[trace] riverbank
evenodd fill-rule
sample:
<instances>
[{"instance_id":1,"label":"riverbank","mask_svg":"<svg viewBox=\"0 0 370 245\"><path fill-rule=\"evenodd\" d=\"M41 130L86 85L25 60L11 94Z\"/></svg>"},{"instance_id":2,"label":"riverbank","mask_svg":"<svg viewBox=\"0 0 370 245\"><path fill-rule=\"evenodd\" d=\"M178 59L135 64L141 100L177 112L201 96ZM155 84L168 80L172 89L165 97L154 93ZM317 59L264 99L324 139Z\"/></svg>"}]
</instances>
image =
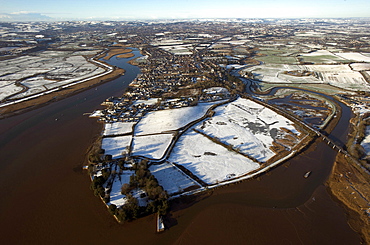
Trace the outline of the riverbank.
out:
<instances>
[{"instance_id":1,"label":"riverbank","mask_svg":"<svg viewBox=\"0 0 370 245\"><path fill-rule=\"evenodd\" d=\"M356 165L351 164L343 154L338 154L334 163L332 171L326 183L331 194L340 203L345 206L348 212L348 222L352 229L361 234L362 238L365 240L366 244L370 244L370 209L369 205L370 189L368 184L370 181L370 176L366 175L362 170L357 168Z\"/></svg>"},{"instance_id":2,"label":"riverbank","mask_svg":"<svg viewBox=\"0 0 370 245\"><path fill-rule=\"evenodd\" d=\"M369 186L370 180L370 176L365 173L358 165L351 163L349 159L346 158L344 154L339 153L336 157L330 174L326 182L327 191L338 204L343 206L347 213L347 221L350 227L362 237L366 244L370 244L370 208L369 203L370 190ZM330 134L336 127L342 116L342 109L336 100L332 100L338 110L332 114L336 114L328 124L321 128ZM269 94L273 88L268 91L264 91L262 94ZM342 141L344 145L347 141ZM326 101L331 101L327 99Z\"/></svg>"},{"instance_id":3,"label":"riverbank","mask_svg":"<svg viewBox=\"0 0 370 245\"><path fill-rule=\"evenodd\" d=\"M116 57L121 58L129 58L134 57L134 53L133 55L132 50L124 47L120 48L115 48L109 49L108 54L107 52L106 56L102 57L104 60L108 60L114 56L117 55L119 55Z\"/></svg>"}]
</instances>

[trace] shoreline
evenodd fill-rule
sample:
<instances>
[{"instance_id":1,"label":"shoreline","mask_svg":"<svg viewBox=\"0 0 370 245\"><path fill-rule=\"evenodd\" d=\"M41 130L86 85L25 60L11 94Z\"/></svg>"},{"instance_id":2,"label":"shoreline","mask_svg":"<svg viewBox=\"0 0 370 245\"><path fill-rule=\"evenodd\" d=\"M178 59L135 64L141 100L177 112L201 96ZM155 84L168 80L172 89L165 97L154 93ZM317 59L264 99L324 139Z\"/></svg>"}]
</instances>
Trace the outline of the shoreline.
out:
<instances>
[{"instance_id":1,"label":"shoreline","mask_svg":"<svg viewBox=\"0 0 370 245\"><path fill-rule=\"evenodd\" d=\"M369 176L365 176L361 171L345 159L342 154L338 154L336 158L330 175L325 184L334 201L336 202L345 209L347 217L347 221L350 227L361 236L365 243L370 244L370 226L369 201L365 199L370 190L366 185L370 179Z\"/></svg>"}]
</instances>

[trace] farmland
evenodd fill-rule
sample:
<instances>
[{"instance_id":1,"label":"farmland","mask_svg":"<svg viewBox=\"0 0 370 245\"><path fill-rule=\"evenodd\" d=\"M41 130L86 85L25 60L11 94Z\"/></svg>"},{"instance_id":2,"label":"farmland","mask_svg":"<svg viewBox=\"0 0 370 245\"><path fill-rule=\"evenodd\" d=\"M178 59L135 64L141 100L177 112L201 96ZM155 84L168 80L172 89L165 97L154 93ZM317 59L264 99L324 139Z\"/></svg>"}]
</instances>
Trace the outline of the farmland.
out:
<instances>
[{"instance_id":1,"label":"farmland","mask_svg":"<svg viewBox=\"0 0 370 245\"><path fill-rule=\"evenodd\" d=\"M65 52L59 51L55 52L49 51L44 51L39 57L29 56L25 56L10 60L0 61L1 72L0 79L2 85L0 89L0 100L4 102L7 100L15 100L46 91L83 80L88 78L92 78L105 72L106 70L89 62L81 55L91 55L90 51L85 54L82 52L78 52L76 56L71 52Z\"/></svg>"},{"instance_id":2,"label":"farmland","mask_svg":"<svg viewBox=\"0 0 370 245\"><path fill-rule=\"evenodd\" d=\"M21 217L25 227L31 227L34 217L10 205L26 198L33 205L41 207L34 212L43 224L51 224L49 217L62 217L53 209L57 200L72 205L84 207L68 217L63 214L62 220L92 212L91 200L83 204L82 192L86 189L86 181L82 180L80 190L76 180L83 161L90 178L92 192L104 201L109 212L121 223L155 213L162 215L175 228L168 231L171 235L185 225L182 210L192 210L194 217L201 217L211 204L218 203L223 208L229 205L221 202L232 202L250 211L258 210L258 221L269 218L273 227L289 213L289 220L301 226L294 226L289 237L303 239L301 243L316 243L320 237L329 237L327 231L337 231L337 222L344 211L327 194L327 189L358 214L349 213L351 227L369 227L357 220L357 215L368 218L367 200L369 161L369 123L370 39L367 20L315 19L263 20L221 20L150 21L141 21L30 23L1 23L0 71L0 117L4 117L3 144L17 146L14 150L5 146L2 151L5 166L3 180L11 195L5 195L4 213L12 211L4 224ZM41 103L46 105L36 110L33 117L26 119L32 112L13 117L6 113L18 110L19 114ZM153 221L152 216L126 225L127 230ZM98 84L123 75L122 66L126 69L126 75L103 85ZM329 206L332 219L322 218ZM341 230L349 225L342 216ZM43 202L33 202L35 192ZM86 154L86 140L93 144ZM94 119L101 124L90 130ZM46 208L52 214L43 219ZM242 227L238 216L233 223ZM337 153L339 164L332 165ZM141 57L127 62L134 54ZM6 232L18 229L18 223ZM223 227L226 231L230 223L225 222ZM253 227L254 221L244 217ZM29 192L24 183L31 183ZM260 231L264 234L267 226L263 226ZM206 205L198 203L204 197ZM61 113L61 104L67 109ZM314 206L314 212L305 213ZM116 224L108 223L109 229Z\"/></svg>"},{"instance_id":3,"label":"farmland","mask_svg":"<svg viewBox=\"0 0 370 245\"><path fill-rule=\"evenodd\" d=\"M279 159L278 154L282 152L292 152L307 134L288 119L257 103L246 99L239 98L231 102L224 101L201 103L195 106L154 111L147 113L135 126L134 132L124 131L132 135L103 138L102 147L105 151L104 155L111 155L114 160L122 159L133 167L145 159L153 162L149 169L169 194L180 194L186 191L188 187L199 189L199 184L212 186L221 185L225 181L234 180L258 170L265 169ZM215 113L210 118L201 121L186 129L185 133L180 137L176 137L185 127L203 117L213 104ZM165 179L164 173L168 173L169 179ZM123 129L132 124L123 124ZM108 124L108 128L112 128L112 125ZM169 150L170 154L164 155ZM169 149L172 144L173 148ZM274 156L274 160L270 160Z\"/></svg>"},{"instance_id":4,"label":"farmland","mask_svg":"<svg viewBox=\"0 0 370 245\"><path fill-rule=\"evenodd\" d=\"M370 87L368 83L360 72L352 70L350 65L289 65L268 64L245 69L245 71L251 72L253 74L255 79L270 83L291 83L302 84L307 83L328 84L334 87L355 91L361 90L362 91L370 91ZM368 66L362 65L354 65L359 70L368 69Z\"/></svg>"}]
</instances>

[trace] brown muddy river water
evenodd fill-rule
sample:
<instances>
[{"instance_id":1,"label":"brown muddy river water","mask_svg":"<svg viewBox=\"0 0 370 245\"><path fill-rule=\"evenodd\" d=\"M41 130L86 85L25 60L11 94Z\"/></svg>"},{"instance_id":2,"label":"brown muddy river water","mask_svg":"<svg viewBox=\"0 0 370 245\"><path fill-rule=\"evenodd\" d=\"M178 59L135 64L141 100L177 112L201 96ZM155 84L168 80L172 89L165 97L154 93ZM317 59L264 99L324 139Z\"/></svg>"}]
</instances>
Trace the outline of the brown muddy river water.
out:
<instances>
[{"instance_id":1,"label":"brown muddy river water","mask_svg":"<svg viewBox=\"0 0 370 245\"><path fill-rule=\"evenodd\" d=\"M172 226L162 234L155 234L155 219L153 215L122 225L117 224L108 212L101 200L95 197L89 188L90 181L86 173L81 170L86 158L86 151L100 133L102 125L82 114L97 109L103 100L114 95L119 96L139 71L136 67L125 65L127 72L124 77L32 111L0 121L0 225L1 229L0 244L193 244L360 244L360 238L347 224L345 210L331 198L323 184L328 176L336 153L323 143L315 143L303 154L289 161L257 179L249 180L242 183L215 190L213 194L189 205L175 204L168 220ZM342 123L335 129L345 135L348 124ZM308 171L313 171L307 180L302 176Z\"/></svg>"}]
</instances>

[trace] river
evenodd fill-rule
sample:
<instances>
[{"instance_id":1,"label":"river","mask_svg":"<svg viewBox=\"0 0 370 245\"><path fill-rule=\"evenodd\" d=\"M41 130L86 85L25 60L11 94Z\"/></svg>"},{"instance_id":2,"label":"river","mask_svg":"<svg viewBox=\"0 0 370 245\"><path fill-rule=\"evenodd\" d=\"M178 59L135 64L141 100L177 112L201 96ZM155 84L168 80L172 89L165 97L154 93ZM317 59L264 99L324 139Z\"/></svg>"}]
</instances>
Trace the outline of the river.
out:
<instances>
[{"instance_id":1,"label":"river","mask_svg":"<svg viewBox=\"0 0 370 245\"><path fill-rule=\"evenodd\" d=\"M332 200L325 187L324 183L330 172L336 153L323 143L318 142L310 146L306 152L294 158L259 178L216 190L209 196L200 201L187 204L175 204L168 220L172 227L160 234L155 234L155 217L152 215L124 225L118 225L108 212L101 200L95 197L89 187L90 181L87 175L81 169L85 162L87 149L101 133L102 125L82 114L99 108L102 101L111 96L120 96L130 82L140 72L138 68L125 63L131 59L118 59L114 57L109 61L124 68L126 72L124 76L113 81L37 109L15 116L0 120L0 217L1 229L0 244L124 244L128 243L147 244L223 244L227 243L242 244L360 244L360 237L347 225L345 210ZM348 126L348 118L344 115L335 130L345 135ZM303 178L305 171L313 171L309 178ZM135 56L139 55L136 49Z\"/></svg>"}]
</instances>

